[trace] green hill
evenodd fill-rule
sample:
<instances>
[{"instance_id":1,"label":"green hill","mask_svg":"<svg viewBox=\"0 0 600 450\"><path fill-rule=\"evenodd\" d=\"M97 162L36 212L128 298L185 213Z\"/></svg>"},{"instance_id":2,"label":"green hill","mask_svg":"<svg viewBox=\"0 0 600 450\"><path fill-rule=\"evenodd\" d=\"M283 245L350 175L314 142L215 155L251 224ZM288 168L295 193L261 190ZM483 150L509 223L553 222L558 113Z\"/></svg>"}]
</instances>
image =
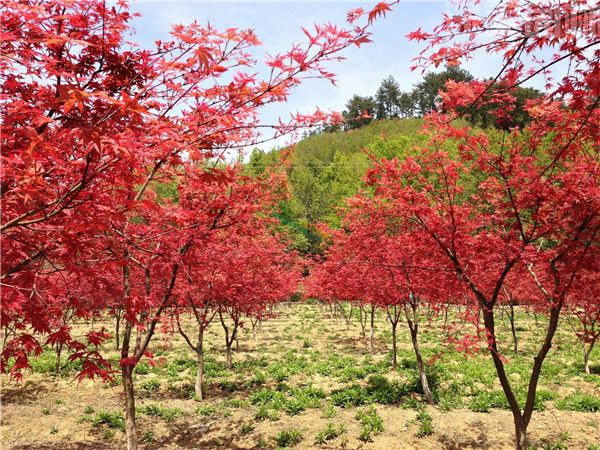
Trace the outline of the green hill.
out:
<instances>
[{"instance_id":1,"label":"green hill","mask_svg":"<svg viewBox=\"0 0 600 450\"><path fill-rule=\"evenodd\" d=\"M295 247L302 252L317 252L320 244L320 238L314 226L322 222L335 226L339 226L339 207L343 205L346 198L355 194L361 187L363 177L370 165L369 154L389 158L405 155L421 137L417 133L423 123L422 119L399 119L377 120L362 128L347 131L325 132L308 136L299 142L290 156L287 170L292 192L290 199L283 204L279 219L291 234ZM268 166L276 163L281 157L281 150L274 150L267 153L255 149L246 168L253 174L259 174Z\"/></svg>"}]
</instances>

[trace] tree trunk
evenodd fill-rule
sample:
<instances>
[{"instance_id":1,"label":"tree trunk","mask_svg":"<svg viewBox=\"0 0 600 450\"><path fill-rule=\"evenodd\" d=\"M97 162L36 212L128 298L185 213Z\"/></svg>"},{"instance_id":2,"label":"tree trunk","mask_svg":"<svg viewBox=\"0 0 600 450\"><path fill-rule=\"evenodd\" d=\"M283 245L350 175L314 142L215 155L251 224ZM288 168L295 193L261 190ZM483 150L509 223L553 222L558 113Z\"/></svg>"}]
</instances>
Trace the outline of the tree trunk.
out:
<instances>
[{"instance_id":1,"label":"tree trunk","mask_svg":"<svg viewBox=\"0 0 600 450\"><path fill-rule=\"evenodd\" d=\"M226 360L227 368L230 370L234 369L233 368L232 357L231 344L228 343L227 345L226 354Z\"/></svg>"},{"instance_id":2,"label":"tree trunk","mask_svg":"<svg viewBox=\"0 0 600 450\"><path fill-rule=\"evenodd\" d=\"M359 318L361 330L361 336L364 340L366 337L366 328L367 316L366 311L365 311L363 306L361 305L359 309Z\"/></svg>"},{"instance_id":3,"label":"tree trunk","mask_svg":"<svg viewBox=\"0 0 600 450\"><path fill-rule=\"evenodd\" d=\"M347 331L349 331L352 319L353 308L353 304L351 302L348 315L347 326Z\"/></svg>"},{"instance_id":4,"label":"tree trunk","mask_svg":"<svg viewBox=\"0 0 600 450\"><path fill-rule=\"evenodd\" d=\"M584 347L583 353L584 359L584 369L586 374L589 375L591 374L590 361L589 363L590 355L594 347L598 336L596 336L587 349Z\"/></svg>"},{"instance_id":5,"label":"tree trunk","mask_svg":"<svg viewBox=\"0 0 600 450\"><path fill-rule=\"evenodd\" d=\"M430 388L427 376L418 341L418 323L407 317L407 321L410 329L411 338L419 372L419 376L425 399L431 405L435 404L434 398Z\"/></svg>"},{"instance_id":6,"label":"tree trunk","mask_svg":"<svg viewBox=\"0 0 600 450\"><path fill-rule=\"evenodd\" d=\"M393 321L395 322L392 322L392 336L393 356L392 367L395 371L397 368L397 321Z\"/></svg>"},{"instance_id":7,"label":"tree trunk","mask_svg":"<svg viewBox=\"0 0 600 450\"><path fill-rule=\"evenodd\" d=\"M195 384L195 393L197 400L202 401L204 398L202 385L203 387L204 367L204 353L200 342L199 344L197 354L197 372Z\"/></svg>"},{"instance_id":8,"label":"tree trunk","mask_svg":"<svg viewBox=\"0 0 600 450\"><path fill-rule=\"evenodd\" d=\"M371 354L374 354L374 333L375 327L374 329L375 323L375 306L373 305L371 306L370 325L370 350Z\"/></svg>"},{"instance_id":9,"label":"tree trunk","mask_svg":"<svg viewBox=\"0 0 600 450\"><path fill-rule=\"evenodd\" d=\"M61 360L61 354L63 346L62 342L61 344L57 344L56 353L56 355L55 376L58 377L60 376Z\"/></svg>"},{"instance_id":10,"label":"tree trunk","mask_svg":"<svg viewBox=\"0 0 600 450\"><path fill-rule=\"evenodd\" d=\"M127 450L138 450L138 439L135 416L135 407L134 390L132 374L133 374L133 366L129 365L124 365L122 369L122 381L124 389L125 405L125 423L127 443Z\"/></svg>"},{"instance_id":11,"label":"tree trunk","mask_svg":"<svg viewBox=\"0 0 600 450\"><path fill-rule=\"evenodd\" d=\"M116 313L115 334L116 346L116 350L120 350L120 327L121 317L120 309L117 309Z\"/></svg>"},{"instance_id":12,"label":"tree trunk","mask_svg":"<svg viewBox=\"0 0 600 450\"><path fill-rule=\"evenodd\" d=\"M127 450L138 450L138 439L135 416L135 405L133 381L133 371L135 366L130 364L122 364L122 383L124 391L125 407L125 428L127 443ZM132 332L132 327L131 322L127 320L125 326L121 356L122 360L129 358L130 344ZM124 296L126 300L129 296L131 291L130 284L130 270L128 265L123 266L124 284Z\"/></svg>"},{"instance_id":13,"label":"tree trunk","mask_svg":"<svg viewBox=\"0 0 600 450\"><path fill-rule=\"evenodd\" d=\"M256 341L256 331L257 325L259 321L259 319L253 320L251 319L252 328L253 340Z\"/></svg>"},{"instance_id":14,"label":"tree trunk","mask_svg":"<svg viewBox=\"0 0 600 450\"><path fill-rule=\"evenodd\" d=\"M528 448L527 443L527 430L525 425L524 427L520 420L515 420L515 450L525 450Z\"/></svg>"},{"instance_id":15,"label":"tree trunk","mask_svg":"<svg viewBox=\"0 0 600 450\"><path fill-rule=\"evenodd\" d=\"M519 405L513 392L509 381L505 371L504 364L497 348L497 343L495 337L495 321L493 309L485 305L481 305L480 310L483 315L485 328L488 338L488 347L497 372L498 378L508 402L511 411L513 415L513 420L515 428L515 448L518 450L524 450L526 447L526 433L527 425L525 421Z\"/></svg>"},{"instance_id":16,"label":"tree trunk","mask_svg":"<svg viewBox=\"0 0 600 450\"><path fill-rule=\"evenodd\" d=\"M203 339L204 331L205 327L201 324L199 324L197 345L195 349L197 356L197 373L195 385L195 394L198 400L201 401L204 399L202 387L203 386L204 370L204 362Z\"/></svg>"},{"instance_id":17,"label":"tree trunk","mask_svg":"<svg viewBox=\"0 0 600 450\"><path fill-rule=\"evenodd\" d=\"M448 328L447 327L448 317L449 305L447 305L444 312L444 329Z\"/></svg>"},{"instance_id":18,"label":"tree trunk","mask_svg":"<svg viewBox=\"0 0 600 450\"><path fill-rule=\"evenodd\" d=\"M511 327L511 331L513 340L513 351L516 355L518 352L518 341L516 333L515 322L515 318L514 307L512 299L511 299L509 304L510 308L509 318Z\"/></svg>"},{"instance_id":19,"label":"tree trunk","mask_svg":"<svg viewBox=\"0 0 600 450\"><path fill-rule=\"evenodd\" d=\"M346 324L346 331L348 331L350 327L351 321L352 306L350 303L350 311L347 316L346 314L343 307L341 303L336 302L336 306L338 309L340 313Z\"/></svg>"},{"instance_id":20,"label":"tree trunk","mask_svg":"<svg viewBox=\"0 0 600 450\"><path fill-rule=\"evenodd\" d=\"M397 305L393 305L393 315L388 306L387 310L387 315L392 327L392 344L393 352L392 367L395 371L397 367L397 327L400 317L401 313Z\"/></svg>"},{"instance_id":21,"label":"tree trunk","mask_svg":"<svg viewBox=\"0 0 600 450\"><path fill-rule=\"evenodd\" d=\"M586 374L589 375L591 374L589 362L589 352L584 349L583 353L584 359L584 369Z\"/></svg>"}]
</instances>

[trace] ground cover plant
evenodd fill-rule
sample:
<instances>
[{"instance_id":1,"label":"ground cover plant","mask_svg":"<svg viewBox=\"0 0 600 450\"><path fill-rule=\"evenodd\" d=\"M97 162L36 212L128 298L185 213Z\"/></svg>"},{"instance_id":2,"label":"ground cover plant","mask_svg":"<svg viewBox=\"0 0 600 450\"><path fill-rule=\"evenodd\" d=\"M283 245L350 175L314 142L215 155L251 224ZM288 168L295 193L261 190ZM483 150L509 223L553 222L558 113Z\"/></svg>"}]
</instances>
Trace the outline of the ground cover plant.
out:
<instances>
[{"instance_id":1,"label":"ground cover plant","mask_svg":"<svg viewBox=\"0 0 600 450\"><path fill-rule=\"evenodd\" d=\"M262 442L266 448L277 448L279 440L291 443L301 438L294 448L393 448L400 438L405 448L486 447L513 448L509 406L497 380L494 365L485 356L485 344L475 353L467 356L441 338L445 332L443 315L434 318L423 334L422 351L427 364L436 406L430 406L423 395L407 322L401 321L397 344L398 366L392 368L392 337L386 327L387 315L383 310L375 315L377 352L371 355L369 337L362 337L359 321L354 318L349 327L341 313L332 314L326 304L296 303L278 306L277 317L264 322L254 338L251 328L241 328L239 350L234 350L234 367L228 370L222 326L213 322L205 332L206 363L204 397L200 403L195 395L196 363L189 355L187 343L176 330L159 331L154 349L158 363L133 375L136 385L153 387L140 396L136 408L144 448L178 448L197 445L218 448L254 448ZM4 383L2 434L22 448L61 448L67 440L80 443L85 448L118 447L124 438L124 416L120 404L121 391L118 381L101 386L93 381L71 382L79 369L65 366L59 377L35 363L22 384ZM592 357L590 376L585 373L577 338L568 327L559 327L554 351L548 356L547 367L541 378L530 441L533 448L554 445L567 435L566 448L586 448L599 443L600 359ZM534 347L527 343L543 332L544 319L517 306L516 311L522 325L518 335L524 344L517 354L511 353L509 315L503 316L497 328L509 355L506 367L521 402L526 396L526 378ZM112 339L103 344L110 356L119 357ZM180 323L189 330L195 329L195 319L189 316ZM292 336L282 352L280 340L287 332ZM458 309L450 309L448 321L459 316ZM340 337L334 341L324 337L333 333ZM85 328L86 323L78 323L74 331ZM305 340L311 341L311 348L305 348ZM26 419L35 413L36 421Z\"/></svg>"}]
</instances>

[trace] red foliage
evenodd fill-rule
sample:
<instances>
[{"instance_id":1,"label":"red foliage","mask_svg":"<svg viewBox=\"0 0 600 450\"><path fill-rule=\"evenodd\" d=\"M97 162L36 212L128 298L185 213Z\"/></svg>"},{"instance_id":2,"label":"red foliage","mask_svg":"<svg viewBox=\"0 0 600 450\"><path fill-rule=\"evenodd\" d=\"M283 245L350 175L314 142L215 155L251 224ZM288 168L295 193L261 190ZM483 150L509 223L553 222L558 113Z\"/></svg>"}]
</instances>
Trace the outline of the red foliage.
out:
<instances>
[{"instance_id":1,"label":"red foliage","mask_svg":"<svg viewBox=\"0 0 600 450\"><path fill-rule=\"evenodd\" d=\"M123 310L128 323L151 336L158 317L171 303L185 255L196 245L204 245L211 233L249 220L265 204L262 186L241 177L237 169L210 170L208 166L228 153L325 121L340 121L339 114L318 111L273 124L258 123L259 109L268 104L285 101L292 89L308 78L334 79L325 68L326 62L339 59L342 49L369 41L367 24L343 28L331 24L317 25L307 34L308 42L293 45L287 52L267 58L268 76L262 79L256 75L256 62L249 52L260 43L252 30L221 30L197 23L173 26L170 41L158 41L153 49L142 49L125 41L133 15L125 2L51 0L40 3L5 1L2 24L2 199L1 224L3 302L0 323L8 337L0 362L4 371L11 356L19 360L10 368L13 374L27 366L27 353L39 349L36 336L51 335L50 343L95 347L98 336L78 344L70 336L68 322L73 317ZM182 185L178 203L161 197L158 187L171 184ZM102 365L86 365L85 375L104 370ZM149 289L145 283L147 270L152 280ZM28 335L37 345L24 345Z\"/></svg>"}]
</instances>

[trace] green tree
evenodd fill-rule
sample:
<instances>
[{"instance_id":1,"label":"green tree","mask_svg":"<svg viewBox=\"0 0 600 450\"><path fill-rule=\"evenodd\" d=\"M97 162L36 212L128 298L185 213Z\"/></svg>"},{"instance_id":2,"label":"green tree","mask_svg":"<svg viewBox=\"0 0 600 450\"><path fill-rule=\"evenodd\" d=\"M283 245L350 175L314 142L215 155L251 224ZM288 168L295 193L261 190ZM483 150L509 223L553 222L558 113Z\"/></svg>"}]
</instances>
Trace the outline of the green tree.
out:
<instances>
[{"instance_id":1,"label":"green tree","mask_svg":"<svg viewBox=\"0 0 600 450\"><path fill-rule=\"evenodd\" d=\"M463 81L471 81L475 78L469 72L457 66L447 66L445 70L441 72L431 72L425 75L424 80L417 84L412 92L415 108L421 117L433 111L437 111L437 105L439 98L439 91L445 89L445 83L449 80L453 80L458 82Z\"/></svg>"},{"instance_id":2,"label":"green tree","mask_svg":"<svg viewBox=\"0 0 600 450\"><path fill-rule=\"evenodd\" d=\"M351 99L346 104L346 108L343 114L346 125L346 129L353 129L362 127L370 123L377 107L375 100L369 96L365 97L357 95L353 95Z\"/></svg>"},{"instance_id":3,"label":"green tree","mask_svg":"<svg viewBox=\"0 0 600 450\"><path fill-rule=\"evenodd\" d=\"M375 100L376 98L376 115L377 119L391 118L395 118L399 116L401 91L400 90L399 85L391 75L389 77L383 80L376 93Z\"/></svg>"}]
</instances>

